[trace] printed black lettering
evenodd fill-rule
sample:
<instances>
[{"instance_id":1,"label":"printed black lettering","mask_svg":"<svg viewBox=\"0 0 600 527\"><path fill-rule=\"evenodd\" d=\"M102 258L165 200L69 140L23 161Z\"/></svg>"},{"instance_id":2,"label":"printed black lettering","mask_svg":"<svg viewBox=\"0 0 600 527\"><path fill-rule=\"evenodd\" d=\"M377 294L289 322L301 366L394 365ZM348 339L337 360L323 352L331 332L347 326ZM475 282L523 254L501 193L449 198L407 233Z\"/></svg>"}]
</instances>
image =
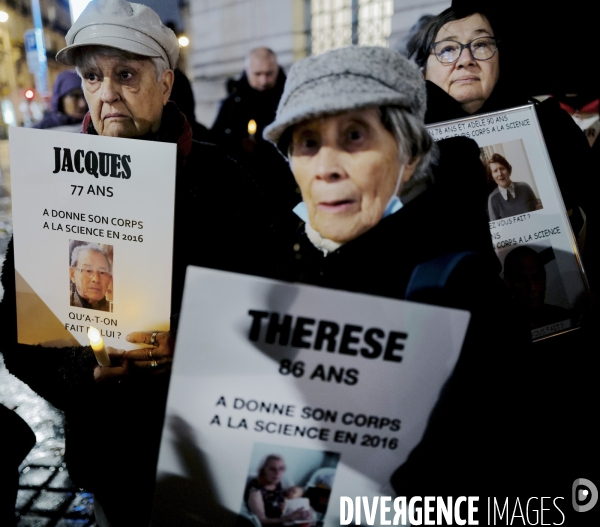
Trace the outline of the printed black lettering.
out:
<instances>
[{"instance_id":1,"label":"printed black lettering","mask_svg":"<svg viewBox=\"0 0 600 527\"><path fill-rule=\"evenodd\" d=\"M336 344L336 337L339 332L339 325L334 322L324 321L319 321L314 345L314 349L320 351L325 341L327 342L326 352L335 352Z\"/></svg>"},{"instance_id":2,"label":"printed black lettering","mask_svg":"<svg viewBox=\"0 0 600 527\"><path fill-rule=\"evenodd\" d=\"M131 169L129 165L131 161L131 157L129 155L125 155L121 157L121 161L124 171L124 173L120 173L122 178L125 179L129 179L131 176Z\"/></svg>"},{"instance_id":3,"label":"printed black lettering","mask_svg":"<svg viewBox=\"0 0 600 527\"><path fill-rule=\"evenodd\" d=\"M84 157L84 151L80 149L79 149L75 151L74 159L74 163L75 171L81 174L82 173L84 172L84 167L81 166L81 163Z\"/></svg>"},{"instance_id":4,"label":"printed black lettering","mask_svg":"<svg viewBox=\"0 0 600 527\"><path fill-rule=\"evenodd\" d=\"M304 337L308 337L312 336L312 330L305 327L307 326L314 325L317 320L309 318L301 317L297 317L292 337L291 346L298 348L311 348L311 342L304 340Z\"/></svg>"},{"instance_id":5,"label":"printed black lettering","mask_svg":"<svg viewBox=\"0 0 600 527\"><path fill-rule=\"evenodd\" d=\"M383 359L386 360L396 362L402 362L402 356L393 354L396 350L400 351L404 349L404 344L403 344L397 340L404 340L408 337L406 333L396 332L392 331L389 335Z\"/></svg>"},{"instance_id":6,"label":"printed black lettering","mask_svg":"<svg viewBox=\"0 0 600 527\"><path fill-rule=\"evenodd\" d=\"M360 342L359 338L353 335L353 333L362 333L363 329L362 327L353 325L345 325L344 328L340 345L339 352L340 354L353 355L358 355L358 349L349 347L350 344L356 344Z\"/></svg>"},{"instance_id":7,"label":"printed black lettering","mask_svg":"<svg viewBox=\"0 0 600 527\"><path fill-rule=\"evenodd\" d=\"M106 177L109 175L110 171L110 167L109 158L110 154L99 152L99 156L100 174L101 176Z\"/></svg>"},{"instance_id":8,"label":"printed black lettering","mask_svg":"<svg viewBox=\"0 0 600 527\"><path fill-rule=\"evenodd\" d=\"M60 170L61 162L60 164L61 152L61 148L59 147L54 147L55 155L55 168L53 172L55 174L59 172Z\"/></svg>"},{"instance_id":9,"label":"printed black lettering","mask_svg":"<svg viewBox=\"0 0 600 527\"><path fill-rule=\"evenodd\" d=\"M253 310L249 310L248 313L253 319L249 334L249 339L254 342L258 341L260 333L261 325L261 319L268 317L268 312Z\"/></svg>"},{"instance_id":10,"label":"printed black lettering","mask_svg":"<svg viewBox=\"0 0 600 527\"><path fill-rule=\"evenodd\" d=\"M360 351L362 356L366 358L374 359L379 357L383 351L383 347L381 343L375 340L375 336L381 339L385 338L385 334L383 330L376 328L372 328L367 330L365 334L364 341L370 348L363 347Z\"/></svg>"},{"instance_id":11,"label":"printed black lettering","mask_svg":"<svg viewBox=\"0 0 600 527\"><path fill-rule=\"evenodd\" d=\"M74 172L70 149L64 147L63 152L63 163L61 169L62 171L67 172Z\"/></svg>"},{"instance_id":12,"label":"printed black lettering","mask_svg":"<svg viewBox=\"0 0 600 527\"><path fill-rule=\"evenodd\" d=\"M85 167L88 174L92 175L98 179L98 164L99 166L98 158L95 152L91 151L88 151L85 156Z\"/></svg>"},{"instance_id":13,"label":"printed black lettering","mask_svg":"<svg viewBox=\"0 0 600 527\"><path fill-rule=\"evenodd\" d=\"M279 335L279 339L278 344L284 346L288 344L291 330L292 318L290 315L283 315L283 320L280 324L278 314L274 312L271 314L266 336L265 342L271 344L275 343L276 336Z\"/></svg>"},{"instance_id":14,"label":"printed black lettering","mask_svg":"<svg viewBox=\"0 0 600 527\"><path fill-rule=\"evenodd\" d=\"M121 174L119 170L121 168L120 161L120 156L116 154L109 154L111 163L110 164L111 169L110 172L110 177L116 178L120 178L120 174Z\"/></svg>"}]
</instances>

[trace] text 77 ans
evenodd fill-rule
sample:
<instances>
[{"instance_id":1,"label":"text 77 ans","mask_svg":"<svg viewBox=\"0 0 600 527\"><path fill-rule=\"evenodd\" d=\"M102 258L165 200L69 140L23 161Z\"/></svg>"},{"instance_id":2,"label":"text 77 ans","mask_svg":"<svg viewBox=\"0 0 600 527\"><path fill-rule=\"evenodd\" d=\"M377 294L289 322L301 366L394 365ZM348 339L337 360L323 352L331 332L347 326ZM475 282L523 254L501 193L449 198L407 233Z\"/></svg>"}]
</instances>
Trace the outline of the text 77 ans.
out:
<instances>
[{"instance_id":1,"label":"text 77 ans","mask_svg":"<svg viewBox=\"0 0 600 527\"><path fill-rule=\"evenodd\" d=\"M86 195L92 194L91 195L99 196L112 197L113 195L113 187L107 187L99 185L89 185ZM81 196L85 186L77 185L70 185L72 189L71 195Z\"/></svg>"}]
</instances>

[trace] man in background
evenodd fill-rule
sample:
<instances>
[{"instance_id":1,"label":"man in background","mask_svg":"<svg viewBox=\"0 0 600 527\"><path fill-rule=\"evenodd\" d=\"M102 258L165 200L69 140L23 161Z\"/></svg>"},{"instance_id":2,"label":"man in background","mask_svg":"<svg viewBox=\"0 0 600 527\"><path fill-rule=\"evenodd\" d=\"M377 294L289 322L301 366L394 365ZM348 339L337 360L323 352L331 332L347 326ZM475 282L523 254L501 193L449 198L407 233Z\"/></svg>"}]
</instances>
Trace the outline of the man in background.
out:
<instances>
[{"instance_id":1,"label":"man in background","mask_svg":"<svg viewBox=\"0 0 600 527\"><path fill-rule=\"evenodd\" d=\"M211 130L215 142L225 148L226 152L239 161L278 205L291 209L299 200L294 180L287 163L272 144L262 138L263 129L274 120L278 104L283 92L286 77L273 51L265 47L259 47L250 51L245 58L244 70L240 78L236 80L231 79L227 83L228 96L222 101L218 114Z\"/></svg>"},{"instance_id":2,"label":"man in background","mask_svg":"<svg viewBox=\"0 0 600 527\"><path fill-rule=\"evenodd\" d=\"M212 128L219 143L230 148L235 152L241 150L248 152L250 148L242 143L247 139L252 139L257 142L262 140L262 130L274 120L277 107L282 94L285 81L285 75L279 65L274 52L265 46L254 49L246 56L244 70L239 80L230 80L227 84L228 95L221 103L220 109ZM249 124L253 120L256 124L254 131L248 130Z\"/></svg>"}]
</instances>

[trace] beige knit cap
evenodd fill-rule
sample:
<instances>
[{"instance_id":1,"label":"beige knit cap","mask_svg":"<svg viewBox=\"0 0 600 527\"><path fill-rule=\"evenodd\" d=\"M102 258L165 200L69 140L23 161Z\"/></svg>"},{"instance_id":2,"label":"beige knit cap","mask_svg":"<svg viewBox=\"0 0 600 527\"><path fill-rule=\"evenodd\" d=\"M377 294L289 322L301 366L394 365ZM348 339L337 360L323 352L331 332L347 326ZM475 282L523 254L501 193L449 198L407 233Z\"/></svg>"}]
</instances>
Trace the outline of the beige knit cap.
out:
<instances>
[{"instance_id":1,"label":"beige knit cap","mask_svg":"<svg viewBox=\"0 0 600 527\"><path fill-rule=\"evenodd\" d=\"M111 47L148 57L162 57L171 69L175 69L179 53L179 44L176 36L172 30L163 25L157 13L145 5L127 2L126 0L92 0L77 19L65 37L67 46L59 51L56 56L57 61L73 66L74 62L72 50L79 47L96 45Z\"/></svg>"}]
</instances>

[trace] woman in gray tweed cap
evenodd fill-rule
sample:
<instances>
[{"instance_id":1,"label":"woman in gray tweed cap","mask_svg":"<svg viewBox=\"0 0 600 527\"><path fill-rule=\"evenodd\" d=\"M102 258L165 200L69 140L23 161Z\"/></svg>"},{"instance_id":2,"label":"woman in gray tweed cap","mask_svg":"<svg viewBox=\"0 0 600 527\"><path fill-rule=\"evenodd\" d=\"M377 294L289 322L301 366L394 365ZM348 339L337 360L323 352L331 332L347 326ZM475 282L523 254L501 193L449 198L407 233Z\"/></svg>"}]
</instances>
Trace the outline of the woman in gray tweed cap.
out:
<instances>
[{"instance_id":1,"label":"woman in gray tweed cap","mask_svg":"<svg viewBox=\"0 0 600 527\"><path fill-rule=\"evenodd\" d=\"M449 199L461 194L449 192L434 180L463 182L469 159L474 159L474 170L482 170L477 146L466 138L455 138L434 144L423 124L426 100L425 81L416 65L388 48L354 46L331 51L299 61L290 70L275 121L263 133L287 156L304 200L294 210L305 223L295 238L286 279L327 287L470 310L471 320L459 362L441 397L440 408L433 413L421 444L416 447L394 481L400 495L443 495L445 491L464 496L471 481L484 482L489 472L499 479L509 466L510 448L499 449L482 465L483 450L498 442L510 443L496 424L509 416L518 421L518 384L504 357L507 349L514 351L529 344L528 332L517 321L498 274L499 268L491 247L485 209L470 208L466 214L464 187L462 200ZM488 315L492 312L503 312L503 331L499 335L495 321ZM501 388L508 379L514 387L514 400ZM444 161L446 151L456 162L454 168ZM409 196L405 193L408 185L413 186ZM414 186L415 181L428 183Z\"/></svg>"},{"instance_id":2,"label":"woman in gray tweed cap","mask_svg":"<svg viewBox=\"0 0 600 527\"><path fill-rule=\"evenodd\" d=\"M282 96L275 121L265 131L265 137L274 142L289 159L304 201L295 211L306 222L307 236L327 252L374 227L380 219L397 211L402 205L398 197L401 187L412 179L422 179L427 176L434 143L423 126L426 97L424 83L417 67L400 55L384 48L374 47L348 47L303 60L293 66Z\"/></svg>"}]
</instances>

